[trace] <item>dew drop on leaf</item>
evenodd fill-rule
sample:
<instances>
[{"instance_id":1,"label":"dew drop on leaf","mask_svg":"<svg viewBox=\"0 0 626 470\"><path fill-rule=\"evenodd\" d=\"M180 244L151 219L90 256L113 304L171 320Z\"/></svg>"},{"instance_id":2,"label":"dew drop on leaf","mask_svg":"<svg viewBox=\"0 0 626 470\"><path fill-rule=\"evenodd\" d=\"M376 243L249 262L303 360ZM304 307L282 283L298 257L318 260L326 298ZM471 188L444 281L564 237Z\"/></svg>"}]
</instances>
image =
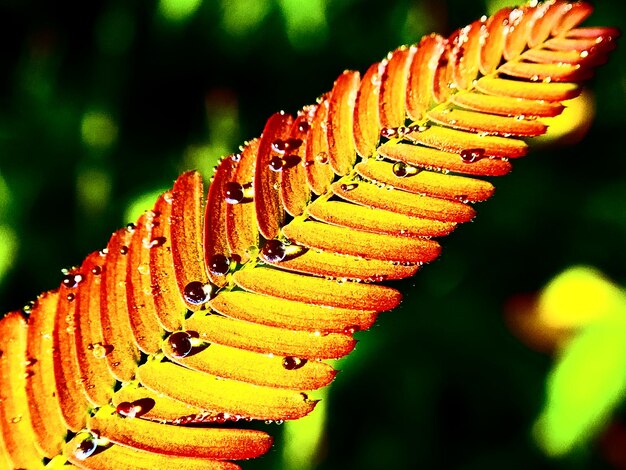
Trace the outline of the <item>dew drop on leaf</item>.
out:
<instances>
[{"instance_id":1,"label":"dew drop on leaf","mask_svg":"<svg viewBox=\"0 0 626 470\"><path fill-rule=\"evenodd\" d=\"M244 189L240 183L234 182L227 182L224 187L224 196L227 203L232 204L237 204L243 201L244 197Z\"/></svg>"},{"instance_id":2,"label":"dew drop on leaf","mask_svg":"<svg viewBox=\"0 0 626 470\"><path fill-rule=\"evenodd\" d=\"M324 152L319 152L315 157L315 161L320 164L327 164L329 160L328 157L328 155Z\"/></svg>"},{"instance_id":3,"label":"dew drop on leaf","mask_svg":"<svg viewBox=\"0 0 626 470\"><path fill-rule=\"evenodd\" d=\"M159 247L165 244L167 240L166 237L156 237L150 240L148 239L144 239L143 242L144 247L148 248L152 248Z\"/></svg>"},{"instance_id":4,"label":"dew drop on leaf","mask_svg":"<svg viewBox=\"0 0 626 470\"><path fill-rule=\"evenodd\" d=\"M70 288L74 288L83 280L83 276L80 274L67 274L62 278L62 283L65 287Z\"/></svg>"},{"instance_id":5,"label":"dew drop on leaf","mask_svg":"<svg viewBox=\"0 0 626 470\"><path fill-rule=\"evenodd\" d=\"M100 266L96 265L91 270L92 274L95 275L100 275L102 271L102 268Z\"/></svg>"},{"instance_id":6,"label":"dew drop on leaf","mask_svg":"<svg viewBox=\"0 0 626 470\"><path fill-rule=\"evenodd\" d=\"M192 281L185 286L183 294L185 300L191 304L196 305L200 305L205 303L213 297L214 293L213 285L209 283L205 284L201 282L197 281Z\"/></svg>"},{"instance_id":7,"label":"dew drop on leaf","mask_svg":"<svg viewBox=\"0 0 626 470\"><path fill-rule=\"evenodd\" d=\"M301 139L291 138L286 142L287 148L287 149L292 150L298 149L302 144L302 140Z\"/></svg>"},{"instance_id":8,"label":"dew drop on leaf","mask_svg":"<svg viewBox=\"0 0 626 470\"><path fill-rule=\"evenodd\" d=\"M281 171L283 169L284 163L283 159L275 156L271 158L268 165L269 165L270 170L277 172Z\"/></svg>"},{"instance_id":9,"label":"dew drop on leaf","mask_svg":"<svg viewBox=\"0 0 626 470\"><path fill-rule=\"evenodd\" d=\"M126 255L128 252L128 247L126 246L122 246L120 249L120 254L122 255Z\"/></svg>"},{"instance_id":10,"label":"dew drop on leaf","mask_svg":"<svg viewBox=\"0 0 626 470\"><path fill-rule=\"evenodd\" d=\"M301 132L307 132L309 128L309 126L308 122L304 121L301 121L298 125L298 131Z\"/></svg>"},{"instance_id":11,"label":"dew drop on leaf","mask_svg":"<svg viewBox=\"0 0 626 470\"><path fill-rule=\"evenodd\" d=\"M393 166L392 170L395 176L402 178L409 176L412 176L418 173L419 171L417 168L410 165L408 165L403 162L396 162Z\"/></svg>"},{"instance_id":12,"label":"dew drop on leaf","mask_svg":"<svg viewBox=\"0 0 626 470\"><path fill-rule=\"evenodd\" d=\"M303 359L293 356L288 356L283 359L283 364L282 362L283 367L287 370L294 370L298 369L302 367L306 364L307 360L308 359Z\"/></svg>"},{"instance_id":13,"label":"dew drop on leaf","mask_svg":"<svg viewBox=\"0 0 626 470\"><path fill-rule=\"evenodd\" d=\"M25 305L22 307L22 311L27 315L30 315L34 306L34 302L29 302L29 303Z\"/></svg>"},{"instance_id":14,"label":"dew drop on leaf","mask_svg":"<svg viewBox=\"0 0 626 470\"><path fill-rule=\"evenodd\" d=\"M76 458L81 461L86 459L93 454L97 447L96 437L90 432L86 432L87 436L77 445L73 453Z\"/></svg>"},{"instance_id":15,"label":"dew drop on leaf","mask_svg":"<svg viewBox=\"0 0 626 470\"><path fill-rule=\"evenodd\" d=\"M270 262L279 262L285 259L286 253L285 245L279 240L274 239L267 241L262 250L264 257Z\"/></svg>"},{"instance_id":16,"label":"dew drop on leaf","mask_svg":"<svg viewBox=\"0 0 626 470\"><path fill-rule=\"evenodd\" d=\"M172 350L173 355L179 358L186 357L191 351L193 347L190 334L184 331L179 331L170 335L168 342Z\"/></svg>"},{"instance_id":17,"label":"dew drop on leaf","mask_svg":"<svg viewBox=\"0 0 626 470\"><path fill-rule=\"evenodd\" d=\"M145 275L149 274L149 265L145 263L142 263L137 266L137 270L140 274Z\"/></svg>"},{"instance_id":18,"label":"dew drop on leaf","mask_svg":"<svg viewBox=\"0 0 626 470\"><path fill-rule=\"evenodd\" d=\"M383 127L380 132L380 135L385 138L391 138L397 134L397 129L393 128L385 127Z\"/></svg>"},{"instance_id":19,"label":"dew drop on leaf","mask_svg":"<svg viewBox=\"0 0 626 470\"><path fill-rule=\"evenodd\" d=\"M350 326L346 326L343 330L343 333L346 334L352 335L353 334L356 332L360 331L360 327L357 325L348 325Z\"/></svg>"},{"instance_id":20,"label":"dew drop on leaf","mask_svg":"<svg viewBox=\"0 0 626 470\"><path fill-rule=\"evenodd\" d=\"M141 415L144 411L141 405L136 403L126 402L122 402L117 405L116 410L118 414L127 418L134 418Z\"/></svg>"},{"instance_id":21,"label":"dew drop on leaf","mask_svg":"<svg viewBox=\"0 0 626 470\"><path fill-rule=\"evenodd\" d=\"M354 190L355 189L359 186L358 185L357 183L352 183L348 184L343 184L340 186L341 190L345 192Z\"/></svg>"},{"instance_id":22,"label":"dew drop on leaf","mask_svg":"<svg viewBox=\"0 0 626 470\"><path fill-rule=\"evenodd\" d=\"M92 351L93 356L97 359L102 359L106 356L108 352L106 347L100 343L95 343L89 346L91 346L89 349L93 350Z\"/></svg>"},{"instance_id":23,"label":"dew drop on leaf","mask_svg":"<svg viewBox=\"0 0 626 470\"><path fill-rule=\"evenodd\" d=\"M213 255L209 261L209 269L212 274L217 275L223 275L227 274L230 268L230 261L225 255L221 254Z\"/></svg>"},{"instance_id":24,"label":"dew drop on leaf","mask_svg":"<svg viewBox=\"0 0 626 470\"><path fill-rule=\"evenodd\" d=\"M471 149L465 149L461 151L460 155L463 162L468 163L473 163L483 158L484 156L485 150L481 148L473 148Z\"/></svg>"},{"instance_id":25,"label":"dew drop on leaf","mask_svg":"<svg viewBox=\"0 0 626 470\"><path fill-rule=\"evenodd\" d=\"M276 152L282 154L286 151L288 146L286 142L282 140L275 140L272 144L272 149Z\"/></svg>"}]
</instances>

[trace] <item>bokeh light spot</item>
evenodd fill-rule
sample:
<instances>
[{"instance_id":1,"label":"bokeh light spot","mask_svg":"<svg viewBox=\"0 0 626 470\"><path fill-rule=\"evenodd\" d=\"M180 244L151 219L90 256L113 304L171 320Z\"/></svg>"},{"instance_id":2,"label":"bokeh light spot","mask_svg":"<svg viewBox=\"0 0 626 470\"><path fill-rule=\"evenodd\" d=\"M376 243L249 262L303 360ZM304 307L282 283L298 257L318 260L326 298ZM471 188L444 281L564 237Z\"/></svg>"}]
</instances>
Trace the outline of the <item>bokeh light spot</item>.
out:
<instances>
[{"instance_id":1,"label":"bokeh light spot","mask_svg":"<svg viewBox=\"0 0 626 470\"><path fill-rule=\"evenodd\" d=\"M78 173L76 185L77 187L77 199L84 212L91 214L95 212L100 212L107 207L110 198L112 186L110 174L105 171L98 169L90 168L82 170Z\"/></svg>"},{"instance_id":2,"label":"bokeh light spot","mask_svg":"<svg viewBox=\"0 0 626 470\"><path fill-rule=\"evenodd\" d=\"M329 386L317 392L315 399L321 400L316 404L315 412L295 421L286 421L285 426L283 439L282 462L281 468L285 470L306 470L316 468L315 462L319 460L320 449L324 436L328 410L327 409Z\"/></svg>"},{"instance_id":3,"label":"bokeh light spot","mask_svg":"<svg viewBox=\"0 0 626 470\"><path fill-rule=\"evenodd\" d=\"M222 0L221 4L223 16L222 19L222 25L226 32L233 36L242 37L249 35L257 28L269 12L270 9L269 2L254 0Z\"/></svg>"},{"instance_id":4,"label":"bokeh light spot","mask_svg":"<svg viewBox=\"0 0 626 470\"><path fill-rule=\"evenodd\" d=\"M17 250L19 245L18 239L14 231L8 225L0 225L0 283L10 268L17 254Z\"/></svg>"},{"instance_id":5,"label":"bokeh light spot","mask_svg":"<svg viewBox=\"0 0 626 470\"><path fill-rule=\"evenodd\" d=\"M555 328L565 328L580 327L623 313L619 311L626 306L626 295L599 272L591 267L577 266L567 270L552 280L543 291L540 299L539 310L543 323Z\"/></svg>"},{"instance_id":6,"label":"bokeh light spot","mask_svg":"<svg viewBox=\"0 0 626 470\"><path fill-rule=\"evenodd\" d=\"M115 143L118 133L118 129L116 124L112 117L106 113L95 111L90 111L84 114L81 123L81 135L84 143L91 147L98 148L106 148Z\"/></svg>"},{"instance_id":7,"label":"bokeh light spot","mask_svg":"<svg viewBox=\"0 0 626 470\"><path fill-rule=\"evenodd\" d=\"M193 16L202 3L202 0L160 0L158 10L161 15L167 20L175 22L178 22L186 20Z\"/></svg>"},{"instance_id":8,"label":"bokeh light spot","mask_svg":"<svg viewBox=\"0 0 626 470\"><path fill-rule=\"evenodd\" d=\"M287 35L290 43L295 49L308 49L319 48L326 40L328 35L328 31L325 13L327 3L323 0L310 0L306 2L299 0L280 0L279 2L286 24Z\"/></svg>"},{"instance_id":9,"label":"bokeh light spot","mask_svg":"<svg viewBox=\"0 0 626 470\"><path fill-rule=\"evenodd\" d=\"M565 347L547 382L547 400L543 411L535 426L535 436L546 453L553 456L566 454L582 443L589 440L608 423L611 413L626 393L626 311L622 309L622 319L608 324L600 324L587 327Z\"/></svg>"}]
</instances>

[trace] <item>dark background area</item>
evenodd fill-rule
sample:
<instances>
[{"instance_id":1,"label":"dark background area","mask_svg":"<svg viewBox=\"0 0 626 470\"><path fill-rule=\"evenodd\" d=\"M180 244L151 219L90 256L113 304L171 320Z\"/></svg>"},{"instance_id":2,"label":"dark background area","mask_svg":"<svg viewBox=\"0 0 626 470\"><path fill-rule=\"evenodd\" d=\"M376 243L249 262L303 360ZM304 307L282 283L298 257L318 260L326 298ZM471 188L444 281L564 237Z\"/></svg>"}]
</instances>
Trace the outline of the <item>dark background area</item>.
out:
<instances>
[{"instance_id":1,"label":"dark background area","mask_svg":"<svg viewBox=\"0 0 626 470\"><path fill-rule=\"evenodd\" d=\"M77 264L89 253L105 246L111 232L130 221L123 218L129 204L143 194L169 188L178 174L201 163L210 169L218 156L235 152L241 142L259 135L268 116L281 109L292 113L330 89L335 78L346 68L363 71L402 43L414 43L431 31L447 34L488 12L488 4L458 0L385 2L369 0L313 1L322 17L309 14L312 25L290 30L289 1L211 1L176 19L164 9L167 2L92 1L76 5L31 1L0 1L0 187L0 225L12 232L9 268L0 280L0 311L15 310L60 283L61 269ZM533 442L530 429L543 404L545 379L554 358L527 348L507 327L503 317L504 304L515 294L538 291L551 277L572 264L590 264L622 286L626 285L626 163L624 150L626 63L623 44L590 83L596 99L597 114L585 138L577 145L538 149L516 164L512 174L497 181L496 197L478 206L478 217L442 241L442 258L423 268L416 277L396 284L406 297L396 311L383 313L371 331L358 333L359 345L331 388L326 439L318 468L539 469L612 469L599 447L593 444L562 459L547 459ZM599 2L588 24L624 26L626 8L621 1ZM243 466L250 469L281 468L279 443L267 456ZM256 22L245 15L261 9Z\"/></svg>"}]
</instances>

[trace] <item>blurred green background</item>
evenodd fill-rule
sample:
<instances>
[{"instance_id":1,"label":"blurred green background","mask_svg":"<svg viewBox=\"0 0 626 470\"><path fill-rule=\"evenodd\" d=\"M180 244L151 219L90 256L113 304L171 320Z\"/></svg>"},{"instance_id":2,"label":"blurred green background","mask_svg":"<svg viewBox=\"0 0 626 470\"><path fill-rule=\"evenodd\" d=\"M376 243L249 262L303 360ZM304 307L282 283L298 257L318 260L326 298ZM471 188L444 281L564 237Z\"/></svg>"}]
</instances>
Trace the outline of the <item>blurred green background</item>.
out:
<instances>
[{"instance_id":1,"label":"blurred green background","mask_svg":"<svg viewBox=\"0 0 626 470\"><path fill-rule=\"evenodd\" d=\"M423 34L438 32L446 35L505 3L421 0L384 2L371 0L161 0L156 2L112 0L65 4L27 0L1 0L0 63L0 303L2 312L17 309L60 283L61 269L80 263L89 252L104 247L112 231L126 223L185 169L200 168L208 179L219 156L235 152L243 141L259 135L268 116L280 109L293 113L332 87L333 80L346 68L363 71L400 44L417 42ZM332 386L326 402L326 426L315 468L540 469L617 469L602 440L593 441L560 458L547 458L532 437L532 427L544 404L546 380L555 357L528 348L507 328L503 307L515 294L538 291L556 274L572 264L594 265L619 285L626 287L626 169L624 129L626 125L626 48L620 47L592 81L598 114L584 139L576 145L539 149L516 165L512 174L497 181L496 197L480 205L476 223L467 224L443 241L443 255L414 278L397 284L406 298L396 311L383 313L372 331L358 333L359 345ZM245 464L250 469L306 468L285 457L281 433L287 426L269 425L279 444L264 458ZM588 24L611 25L625 29L626 3L615 1L599 2ZM615 420L626 420L624 402L615 409Z\"/></svg>"}]
</instances>

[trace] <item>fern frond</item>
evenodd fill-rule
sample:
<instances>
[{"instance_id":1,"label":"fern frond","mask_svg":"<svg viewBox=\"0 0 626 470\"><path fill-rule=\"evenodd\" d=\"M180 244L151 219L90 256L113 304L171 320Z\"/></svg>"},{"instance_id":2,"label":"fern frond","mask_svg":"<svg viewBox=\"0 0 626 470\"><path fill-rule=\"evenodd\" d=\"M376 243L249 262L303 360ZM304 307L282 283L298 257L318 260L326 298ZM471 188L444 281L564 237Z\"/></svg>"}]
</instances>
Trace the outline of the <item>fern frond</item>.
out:
<instances>
[{"instance_id":1,"label":"fern frond","mask_svg":"<svg viewBox=\"0 0 626 470\"><path fill-rule=\"evenodd\" d=\"M57 290L40 295L26 319L21 312L11 312L0 323L0 462L3 468L43 468L45 459L62 458L81 468L239 468L228 461L258 457L270 449L272 438L262 431L219 426L227 421L297 419L312 411L316 403L306 393L328 385L337 373L323 360L344 357L355 347L354 332L371 327L380 312L394 308L402 301L399 291L380 282L408 277L441 254L436 238L451 233L456 225L473 219L476 211L469 203L488 200L494 192L492 183L474 177L507 175L512 166L510 160L524 156L529 149L525 138L544 134L551 118L563 110L562 102L581 93L580 85L614 48L617 31L611 28L586 28L577 26L592 12L588 4L556 0L500 11L453 33L449 38L430 34L416 45L398 48L363 74L349 70L340 75L329 92L293 116L282 112L270 116L260 137L244 144L240 153L225 158L218 164L205 201L202 180L197 172L185 172L136 223L114 232L105 250L90 254L81 265L68 273Z\"/></svg>"}]
</instances>

